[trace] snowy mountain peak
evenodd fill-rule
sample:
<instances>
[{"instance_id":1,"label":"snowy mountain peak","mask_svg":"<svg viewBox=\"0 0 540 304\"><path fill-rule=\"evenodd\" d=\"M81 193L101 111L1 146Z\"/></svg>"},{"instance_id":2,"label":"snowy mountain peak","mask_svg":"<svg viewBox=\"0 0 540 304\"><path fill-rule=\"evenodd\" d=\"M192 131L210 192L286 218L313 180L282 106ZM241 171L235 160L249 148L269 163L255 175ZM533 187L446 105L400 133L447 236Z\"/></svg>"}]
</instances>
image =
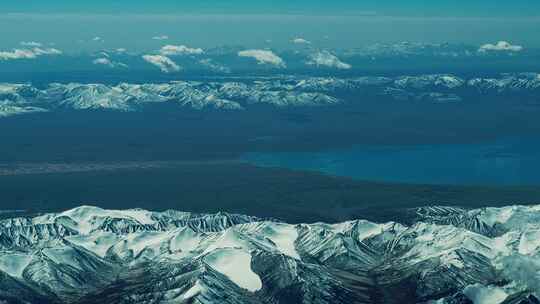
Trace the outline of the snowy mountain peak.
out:
<instances>
[{"instance_id":1,"label":"snowy mountain peak","mask_svg":"<svg viewBox=\"0 0 540 304\"><path fill-rule=\"evenodd\" d=\"M518 297L525 293L533 299L540 291L534 278L540 276L540 265L535 262L540 256L540 206L515 206L469 210L455 207L424 207L415 211L417 218L410 226L397 223L376 223L360 220L332 224L320 223L295 225L229 213L203 214L176 211L154 212L140 209L108 210L91 206L82 206L65 212L0 220L0 285L0 300L10 303L14 300L71 303L76 299L82 303L94 303L98 300L117 303L164 303L190 301L201 303L372 303L394 302L393 292L404 286L414 286L407 295L411 301L437 301L441 303L469 303L486 290L496 289L505 293L501 300Z\"/></svg>"},{"instance_id":2,"label":"snowy mountain peak","mask_svg":"<svg viewBox=\"0 0 540 304\"><path fill-rule=\"evenodd\" d=\"M503 74L495 78L465 78L449 74L435 74L408 76L386 77L369 76L350 78L322 77L297 77L287 76L249 79L241 82L235 79L215 81L176 81L165 83L154 83L138 84L122 83L115 85L106 84L52 83L41 90L29 84L0 84L0 116L5 116L62 110L106 110L126 112L141 111L159 104L165 104L182 109L197 110L231 111L248 110L263 105L279 108L304 107L337 106L347 102L344 97L356 93L372 92L379 96L386 96L399 101L425 101L435 103L447 103L462 102L466 96L473 94L489 94L494 96L512 94L527 97L536 96L540 89L540 78L537 73L518 73L514 74Z\"/></svg>"}]
</instances>

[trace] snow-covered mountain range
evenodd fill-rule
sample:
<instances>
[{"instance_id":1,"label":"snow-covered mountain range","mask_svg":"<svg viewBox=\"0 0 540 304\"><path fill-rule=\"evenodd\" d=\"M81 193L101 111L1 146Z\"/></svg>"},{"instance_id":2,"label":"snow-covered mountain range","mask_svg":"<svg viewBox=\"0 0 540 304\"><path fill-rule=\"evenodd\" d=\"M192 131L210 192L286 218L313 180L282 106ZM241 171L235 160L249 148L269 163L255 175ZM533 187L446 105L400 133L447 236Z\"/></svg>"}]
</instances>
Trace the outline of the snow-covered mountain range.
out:
<instances>
[{"instance_id":1,"label":"snow-covered mountain range","mask_svg":"<svg viewBox=\"0 0 540 304\"><path fill-rule=\"evenodd\" d=\"M449 303L497 304L502 303L538 303L540 290L540 206L515 206L469 210L449 207L426 207L414 210L414 218L408 225L395 222L380 223L358 220L334 224L288 224L275 220L223 213L213 214L197 214L177 211L153 212L138 209L118 211L84 206L60 213L0 220L0 303Z\"/></svg>"},{"instance_id":2,"label":"snow-covered mountain range","mask_svg":"<svg viewBox=\"0 0 540 304\"><path fill-rule=\"evenodd\" d=\"M0 84L0 117L31 113L64 110L93 110L140 111L149 106L166 103L187 109L200 110L208 109L227 111L249 110L257 105L267 105L278 108L298 107L335 106L348 101L346 96L371 92L377 95L389 97L396 100L440 103L459 102L471 94L494 95L515 94L529 96L540 96L540 75L535 73L503 74L496 78L464 78L453 75L436 74L430 75L390 77L376 77L372 76L351 78L319 77L302 77L290 76L259 78L246 81L233 80L225 78L219 81L180 81L165 83L132 84L124 83L115 85L70 83L66 84L54 83L40 89L30 84Z\"/></svg>"}]
</instances>

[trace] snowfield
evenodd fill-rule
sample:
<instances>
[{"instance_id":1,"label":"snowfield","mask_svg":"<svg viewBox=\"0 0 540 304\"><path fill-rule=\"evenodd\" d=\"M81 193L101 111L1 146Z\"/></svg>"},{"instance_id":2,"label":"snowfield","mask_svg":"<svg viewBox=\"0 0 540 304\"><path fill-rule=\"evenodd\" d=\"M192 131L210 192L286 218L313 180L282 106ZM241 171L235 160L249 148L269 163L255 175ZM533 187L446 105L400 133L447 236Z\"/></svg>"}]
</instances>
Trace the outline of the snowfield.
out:
<instances>
[{"instance_id":1,"label":"snowfield","mask_svg":"<svg viewBox=\"0 0 540 304\"><path fill-rule=\"evenodd\" d=\"M0 282L0 300L21 299L28 302L50 300L66 303L96 303L100 297L115 303L165 303L191 301L198 303L292 303L333 303L382 303L395 300L391 295L414 282L414 288L407 287L406 301L430 303L535 303L540 294L540 206L511 206L500 208L467 209L444 207L425 207L417 209L414 224L406 225L394 222L380 223L358 220L334 224L319 223L294 225L228 213L202 214L175 211L155 212L137 209L129 210L107 210L90 206L83 206L60 213L43 215L32 218L11 218L0 221Z\"/></svg>"},{"instance_id":2,"label":"snowfield","mask_svg":"<svg viewBox=\"0 0 540 304\"><path fill-rule=\"evenodd\" d=\"M124 112L142 111L160 104L169 104L179 109L225 111L238 111L249 110L259 105L265 105L277 108L287 108L333 106L339 106L345 102L343 95L358 94L368 91L400 101L409 101L439 103L451 103L462 102L465 97L474 94L491 94L495 95L516 94L526 96L537 96L540 92L540 78L538 73L518 73L514 74L503 74L496 78L464 78L449 74L440 74L388 77L369 76L352 78L279 76L240 81L225 78L218 81L176 81L165 83L148 83L142 84L124 83L114 84L52 83L40 89L29 84L0 83L0 117L34 113L66 110L83 111L91 111L102 110ZM346 65L334 60L330 64Z\"/></svg>"}]
</instances>

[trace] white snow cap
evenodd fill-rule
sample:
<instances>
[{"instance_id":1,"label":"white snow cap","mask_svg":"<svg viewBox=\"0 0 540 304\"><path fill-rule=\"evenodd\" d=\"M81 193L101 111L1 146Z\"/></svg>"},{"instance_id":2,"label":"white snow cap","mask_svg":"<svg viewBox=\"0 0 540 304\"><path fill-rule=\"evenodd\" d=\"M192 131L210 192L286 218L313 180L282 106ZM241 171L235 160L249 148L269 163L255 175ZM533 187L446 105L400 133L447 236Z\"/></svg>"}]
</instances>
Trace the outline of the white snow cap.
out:
<instances>
[{"instance_id":1,"label":"white snow cap","mask_svg":"<svg viewBox=\"0 0 540 304\"><path fill-rule=\"evenodd\" d=\"M237 285L252 292L259 291L262 287L262 282L259 276L251 270L251 260L252 258L250 254L240 249L220 249L212 252L212 253L205 257L205 261L213 268L226 276Z\"/></svg>"}]
</instances>

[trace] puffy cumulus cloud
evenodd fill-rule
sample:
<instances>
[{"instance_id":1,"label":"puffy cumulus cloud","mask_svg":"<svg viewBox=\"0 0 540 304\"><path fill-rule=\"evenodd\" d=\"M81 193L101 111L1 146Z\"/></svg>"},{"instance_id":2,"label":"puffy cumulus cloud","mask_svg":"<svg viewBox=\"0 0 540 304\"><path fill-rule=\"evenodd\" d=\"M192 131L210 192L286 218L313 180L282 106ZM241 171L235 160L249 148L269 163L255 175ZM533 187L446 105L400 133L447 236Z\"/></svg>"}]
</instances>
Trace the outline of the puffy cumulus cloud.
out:
<instances>
[{"instance_id":1,"label":"puffy cumulus cloud","mask_svg":"<svg viewBox=\"0 0 540 304\"><path fill-rule=\"evenodd\" d=\"M100 58L93 60L93 64L100 65L105 65L112 66L112 63L110 59L103 57L104 58Z\"/></svg>"},{"instance_id":2,"label":"puffy cumulus cloud","mask_svg":"<svg viewBox=\"0 0 540 304\"><path fill-rule=\"evenodd\" d=\"M165 35L158 35L160 36L155 36L151 38L154 40L168 40L169 38L169 36Z\"/></svg>"},{"instance_id":3,"label":"puffy cumulus cloud","mask_svg":"<svg viewBox=\"0 0 540 304\"><path fill-rule=\"evenodd\" d=\"M94 60L93 59L93 64L96 65L101 65L106 66L111 68L122 67L120 68L125 68L129 67L127 65L123 63L117 62L111 60L108 55Z\"/></svg>"},{"instance_id":4,"label":"puffy cumulus cloud","mask_svg":"<svg viewBox=\"0 0 540 304\"><path fill-rule=\"evenodd\" d=\"M204 50L200 48L191 48L184 45L164 45L160 50L160 54L166 56L190 55L199 55L204 53Z\"/></svg>"},{"instance_id":5,"label":"puffy cumulus cloud","mask_svg":"<svg viewBox=\"0 0 540 304\"><path fill-rule=\"evenodd\" d=\"M23 41L19 43L21 44L20 45L28 47L42 47L43 45L42 43L33 41Z\"/></svg>"},{"instance_id":6,"label":"puffy cumulus cloud","mask_svg":"<svg viewBox=\"0 0 540 304\"><path fill-rule=\"evenodd\" d=\"M310 55L310 59L307 62L308 65L323 66L331 68L342 69L349 69L353 67L350 64L342 62L338 57L331 53L327 51L320 51Z\"/></svg>"},{"instance_id":7,"label":"puffy cumulus cloud","mask_svg":"<svg viewBox=\"0 0 540 304\"><path fill-rule=\"evenodd\" d=\"M253 58L260 64L268 64L273 65L279 67L286 67L286 65L282 58L281 58L269 50L251 49L253 50L246 50L238 52L238 56L242 57L246 57Z\"/></svg>"},{"instance_id":8,"label":"puffy cumulus cloud","mask_svg":"<svg viewBox=\"0 0 540 304\"><path fill-rule=\"evenodd\" d=\"M161 55L146 55L142 56L142 58L149 63L154 65L158 67L162 72L166 73L177 72L181 70L181 67L179 66L173 61L169 58L165 56Z\"/></svg>"},{"instance_id":9,"label":"puffy cumulus cloud","mask_svg":"<svg viewBox=\"0 0 540 304\"><path fill-rule=\"evenodd\" d=\"M303 38L301 38L297 37L297 38L292 39L292 42L295 44L311 44L311 42Z\"/></svg>"},{"instance_id":10,"label":"puffy cumulus cloud","mask_svg":"<svg viewBox=\"0 0 540 304\"><path fill-rule=\"evenodd\" d=\"M475 304L498 304L503 302L508 296L506 292L502 289L498 287L487 287L483 285L479 284L473 284L475 285L470 285L465 288L463 292L467 298L468 298Z\"/></svg>"},{"instance_id":11,"label":"puffy cumulus cloud","mask_svg":"<svg viewBox=\"0 0 540 304\"><path fill-rule=\"evenodd\" d=\"M97 42L104 42L104 41L101 37L97 36L93 38L92 37L92 41Z\"/></svg>"},{"instance_id":12,"label":"puffy cumulus cloud","mask_svg":"<svg viewBox=\"0 0 540 304\"><path fill-rule=\"evenodd\" d=\"M12 51L4 51L0 52L0 59L4 60L21 59L33 59L37 57L35 53L34 54L31 50L21 49L16 49Z\"/></svg>"},{"instance_id":13,"label":"puffy cumulus cloud","mask_svg":"<svg viewBox=\"0 0 540 304\"><path fill-rule=\"evenodd\" d=\"M63 52L54 48L42 48L36 47L31 49L15 49L11 51L0 51L0 60L5 60L28 59L34 59L40 56L49 55L59 55Z\"/></svg>"},{"instance_id":14,"label":"puffy cumulus cloud","mask_svg":"<svg viewBox=\"0 0 540 304\"><path fill-rule=\"evenodd\" d=\"M479 49L480 52L495 51L503 51L514 52L518 52L523 50L523 46L517 45L513 45L508 42L504 41L499 41L498 43L494 44L488 44L482 45Z\"/></svg>"}]
</instances>

